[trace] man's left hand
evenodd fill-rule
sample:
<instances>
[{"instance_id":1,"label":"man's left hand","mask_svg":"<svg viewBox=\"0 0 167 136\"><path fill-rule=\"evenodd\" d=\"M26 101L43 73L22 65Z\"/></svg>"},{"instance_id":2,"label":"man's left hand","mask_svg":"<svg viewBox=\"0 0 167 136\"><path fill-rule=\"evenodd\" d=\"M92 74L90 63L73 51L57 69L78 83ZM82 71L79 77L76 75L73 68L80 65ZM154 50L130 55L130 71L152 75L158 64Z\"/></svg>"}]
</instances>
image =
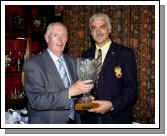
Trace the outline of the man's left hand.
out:
<instances>
[{"instance_id":1,"label":"man's left hand","mask_svg":"<svg viewBox=\"0 0 167 136\"><path fill-rule=\"evenodd\" d=\"M98 113L103 114L104 114L109 111L112 107L113 106L111 102L112 101L104 100L95 100L91 102L96 103L100 106L98 107L97 108L88 110L90 112Z\"/></svg>"}]
</instances>

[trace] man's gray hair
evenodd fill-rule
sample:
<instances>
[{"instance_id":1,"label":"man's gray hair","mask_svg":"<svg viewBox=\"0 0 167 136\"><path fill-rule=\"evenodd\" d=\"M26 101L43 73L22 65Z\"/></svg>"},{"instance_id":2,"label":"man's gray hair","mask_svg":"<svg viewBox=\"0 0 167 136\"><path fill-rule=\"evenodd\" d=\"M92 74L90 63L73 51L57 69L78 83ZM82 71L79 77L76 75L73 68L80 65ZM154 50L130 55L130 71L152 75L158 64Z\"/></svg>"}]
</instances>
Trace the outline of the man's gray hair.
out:
<instances>
[{"instance_id":1,"label":"man's gray hair","mask_svg":"<svg viewBox=\"0 0 167 136\"><path fill-rule=\"evenodd\" d=\"M103 13L96 13L98 14L94 14L93 17L92 15L89 21L89 26L91 31L91 24L94 19L97 18L101 17L104 18L107 24L107 26L110 30L112 28L111 23L109 16Z\"/></svg>"},{"instance_id":2,"label":"man's gray hair","mask_svg":"<svg viewBox=\"0 0 167 136\"><path fill-rule=\"evenodd\" d=\"M67 32L67 29L65 25L59 22L54 22L52 23L51 23L47 26L46 33L49 35L53 34L51 33L53 26L60 25L58 26L63 26ZM68 32L67 33L68 35Z\"/></svg>"}]
</instances>

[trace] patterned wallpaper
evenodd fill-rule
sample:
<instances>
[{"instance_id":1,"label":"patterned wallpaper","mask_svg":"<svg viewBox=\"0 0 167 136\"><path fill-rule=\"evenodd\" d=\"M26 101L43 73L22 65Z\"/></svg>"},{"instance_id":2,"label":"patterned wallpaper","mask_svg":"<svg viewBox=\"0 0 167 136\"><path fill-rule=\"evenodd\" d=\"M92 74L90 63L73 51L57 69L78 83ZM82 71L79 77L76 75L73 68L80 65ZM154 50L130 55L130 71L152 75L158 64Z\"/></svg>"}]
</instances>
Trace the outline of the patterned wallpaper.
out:
<instances>
[{"instance_id":1,"label":"patterned wallpaper","mask_svg":"<svg viewBox=\"0 0 167 136\"><path fill-rule=\"evenodd\" d=\"M100 12L108 14L111 19L112 29L111 39L116 42L132 48L134 49L136 57L138 72L138 80L139 84L138 88L139 92L138 91L139 97L137 103L134 108L134 121L141 123L155 123L155 92L155 65L154 67L155 61L155 6L153 5L121 5L122 6L117 5L111 6L113 5L90 5L92 6L86 5L71 5L61 7L61 12L63 16L63 22L67 27L69 32L68 51L69 54L74 57L79 57L81 54L83 52L91 46L91 38L89 28L89 19L92 14ZM55 11L60 10L59 6L55 6Z\"/></svg>"}]
</instances>

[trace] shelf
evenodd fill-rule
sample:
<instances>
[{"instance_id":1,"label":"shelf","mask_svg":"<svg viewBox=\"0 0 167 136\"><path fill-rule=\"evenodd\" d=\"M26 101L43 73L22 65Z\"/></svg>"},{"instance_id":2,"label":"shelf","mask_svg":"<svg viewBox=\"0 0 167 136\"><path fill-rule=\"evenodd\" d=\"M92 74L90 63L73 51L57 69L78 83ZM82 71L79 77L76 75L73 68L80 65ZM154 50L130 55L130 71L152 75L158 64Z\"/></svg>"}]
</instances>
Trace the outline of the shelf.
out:
<instances>
[{"instance_id":1,"label":"shelf","mask_svg":"<svg viewBox=\"0 0 167 136\"><path fill-rule=\"evenodd\" d=\"M22 40L26 40L27 36L27 33L15 32L6 32L5 34L6 38L10 38L14 39L23 38Z\"/></svg>"},{"instance_id":2,"label":"shelf","mask_svg":"<svg viewBox=\"0 0 167 136\"><path fill-rule=\"evenodd\" d=\"M5 103L5 108L6 110L10 108L15 109L20 109L26 107L27 107L27 99L25 96L24 98L18 99L7 99Z\"/></svg>"},{"instance_id":3,"label":"shelf","mask_svg":"<svg viewBox=\"0 0 167 136\"><path fill-rule=\"evenodd\" d=\"M9 75L14 74L18 75L19 73L19 75L22 74L22 71L5 71L5 74L11 74Z\"/></svg>"},{"instance_id":4,"label":"shelf","mask_svg":"<svg viewBox=\"0 0 167 136\"><path fill-rule=\"evenodd\" d=\"M5 94L6 98L10 98L15 88L18 91L23 88L24 89L22 81L23 77L22 75L23 65L24 61L29 58L41 52L47 48L44 36L45 31L48 24L54 21L55 17L55 10L54 6L50 5L51 6L27 5L9 5L5 6L5 19L6 23L5 28L5 54L6 59L5 78ZM12 107L10 108L16 107L27 104L24 100L20 99L16 100L10 99L6 99L6 103L5 103L7 108ZM19 71L16 70L21 70Z\"/></svg>"}]
</instances>

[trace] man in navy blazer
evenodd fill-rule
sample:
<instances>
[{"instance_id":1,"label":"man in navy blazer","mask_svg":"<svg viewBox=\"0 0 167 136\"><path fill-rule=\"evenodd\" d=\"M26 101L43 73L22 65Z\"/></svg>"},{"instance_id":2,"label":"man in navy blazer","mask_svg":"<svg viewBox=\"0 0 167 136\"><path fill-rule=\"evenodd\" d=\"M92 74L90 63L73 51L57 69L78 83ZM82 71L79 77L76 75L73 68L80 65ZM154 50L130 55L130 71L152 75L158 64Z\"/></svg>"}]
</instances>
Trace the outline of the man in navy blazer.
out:
<instances>
[{"instance_id":1,"label":"man in navy blazer","mask_svg":"<svg viewBox=\"0 0 167 136\"><path fill-rule=\"evenodd\" d=\"M87 110L89 111L82 115L82 123L87 124L94 124L98 123L111 124L128 124L132 123L133 119L132 113L132 109L137 99L137 72L135 56L133 50L127 47L120 45L116 43L110 39L111 28L110 19L106 14L99 13L94 15L90 18L90 28L92 37L95 42L95 46L89 49L81 55L84 58L97 58L98 54L98 49L101 49L102 57L102 65L97 84L95 82L95 86L91 93L95 99L92 103L98 103L99 107L95 109Z\"/></svg>"},{"instance_id":2,"label":"man in navy blazer","mask_svg":"<svg viewBox=\"0 0 167 136\"><path fill-rule=\"evenodd\" d=\"M64 49L68 38L67 28L61 23L56 22L48 25L47 30L44 37L47 43L48 48L40 54L33 57L27 60L24 64L24 84L25 90L28 100L28 123L33 124L56 124L79 123L80 119L79 114L75 113L76 114L69 114L74 112L73 106L69 106L72 99L73 101L76 96L82 94L83 90L87 92L93 88L93 84L87 84L91 81L87 80L83 81L77 81L76 62L73 58L67 55L63 54ZM64 81L61 77L62 71L59 67L60 67L59 59L61 59L64 66L64 70L66 73L66 78L70 85L66 87Z\"/></svg>"}]
</instances>

